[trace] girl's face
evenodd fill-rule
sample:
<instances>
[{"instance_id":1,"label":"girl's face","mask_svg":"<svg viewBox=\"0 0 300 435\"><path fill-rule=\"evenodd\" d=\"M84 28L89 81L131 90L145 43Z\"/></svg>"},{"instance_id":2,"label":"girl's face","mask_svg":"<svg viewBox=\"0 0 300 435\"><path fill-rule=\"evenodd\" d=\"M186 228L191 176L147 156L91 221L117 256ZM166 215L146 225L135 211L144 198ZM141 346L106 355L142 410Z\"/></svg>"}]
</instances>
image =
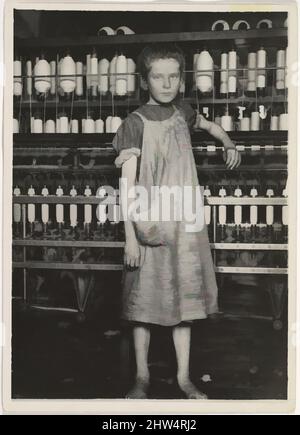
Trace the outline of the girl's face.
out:
<instances>
[{"instance_id":1,"label":"girl's face","mask_svg":"<svg viewBox=\"0 0 300 435\"><path fill-rule=\"evenodd\" d=\"M178 94L181 82L180 70L180 66L177 60L170 58L160 59L154 60L151 64L151 68L148 74L148 81L147 81L149 93L149 104L166 104L171 102Z\"/></svg>"}]
</instances>

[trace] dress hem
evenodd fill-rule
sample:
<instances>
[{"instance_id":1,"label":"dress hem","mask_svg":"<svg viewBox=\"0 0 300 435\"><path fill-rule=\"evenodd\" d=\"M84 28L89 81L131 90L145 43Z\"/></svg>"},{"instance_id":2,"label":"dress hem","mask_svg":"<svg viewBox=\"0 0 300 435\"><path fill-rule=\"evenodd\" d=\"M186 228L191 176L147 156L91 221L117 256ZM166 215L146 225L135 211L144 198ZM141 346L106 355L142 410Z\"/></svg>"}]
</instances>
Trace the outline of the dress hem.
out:
<instances>
[{"instance_id":1,"label":"dress hem","mask_svg":"<svg viewBox=\"0 0 300 435\"><path fill-rule=\"evenodd\" d=\"M194 316L191 318L182 318L177 320L173 322L166 322L164 323L157 319L134 316L122 316L121 319L122 320L130 322L134 322L164 326L175 326L183 322L190 322L192 323L199 320L204 320L208 318L211 315L219 313L218 309L207 313L207 314L200 315L196 317Z\"/></svg>"}]
</instances>

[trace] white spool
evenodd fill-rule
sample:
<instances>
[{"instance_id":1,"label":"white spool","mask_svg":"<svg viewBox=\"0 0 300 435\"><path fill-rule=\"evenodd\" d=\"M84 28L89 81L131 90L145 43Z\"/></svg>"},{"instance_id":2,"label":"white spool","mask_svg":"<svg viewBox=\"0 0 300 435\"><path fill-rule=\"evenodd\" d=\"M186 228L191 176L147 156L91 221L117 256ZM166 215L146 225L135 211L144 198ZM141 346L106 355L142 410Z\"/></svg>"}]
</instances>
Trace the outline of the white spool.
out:
<instances>
[{"instance_id":1,"label":"white spool","mask_svg":"<svg viewBox=\"0 0 300 435\"><path fill-rule=\"evenodd\" d=\"M109 87L109 72L110 62L105 58L104 58L99 61L98 69L99 73L98 82L98 87L101 94L101 95L105 95L108 91Z\"/></svg>"},{"instance_id":2,"label":"white spool","mask_svg":"<svg viewBox=\"0 0 300 435\"><path fill-rule=\"evenodd\" d=\"M51 83L50 78L51 73L50 64L44 59L40 59L36 64L34 68L34 74L35 78L34 80L34 84L36 91L41 93L43 94L48 92L51 87Z\"/></svg>"},{"instance_id":3,"label":"white spool","mask_svg":"<svg viewBox=\"0 0 300 435\"><path fill-rule=\"evenodd\" d=\"M60 133L60 118L57 118L56 121L56 133Z\"/></svg>"},{"instance_id":4,"label":"white spool","mask_svg":"<svg viewBox=\"0 0 300 435\"><path fill-rule=\"evenodd\" d=\"M236 93L237 87L237 77L235 76L229 76L228 81L228 92L230 93L234 93L232 94Z\"/></svg>"},{"instance_id":5,"label":"white spool","mask_svg":"<svg viewBox=\"0 0 300 435\"><path fill-rule=\"evenodd\" d=\"M279 128L279 121L278 116L273 115L271 118L270 125L270 130L273 131L277 131Z\"/></svg>"},{"instance_id":6,"label":"white spool","mask_svg":"<svg viewBox=\"0 0 300 435\"><path fill-rule=\"evenodd\" d=\"M228 92L228 82L224 83L221 83L220 86L220 94L227 94Z\"/></svg>"},{"instance_id":7,"label":"white spool","mask_svg":"<svg viewBox=\"0 0 300 435\"><path fill-rule=\"evenodd\" d=\"M57 223L62 224L64 221L64 208L63 204L56 204L56 219ZM62 196L63 194L63 189L59 185L56 191L56 195L58 196Z\"/></svg>"},{"instance_id":8,"label":"white spool","mask_svg":"<svg viewBox=\"0 0 300 435\"><path fill-rule=\"evenodd\" d=\"M109 70L109 89L112 95L114 95L116 91L116 71L117 55L115 55L111 61L110 63Z\"/></svg>"},{"instance_id":9,"label":"white spool","mask_svg":"<svg viewBox=\"0 0 300 435\"><path fill-rule=\"evenodd\" d=\"M242 206L238 205L234 206L234 219L235 225L241 225L242 221Z\"/></svg>"},{"instance_id":10,"label":"white spool","mask_svg":"<svg viewBox=\"0 0 300 435\"><path fill-rule=\"evenodd\" d=\"M234 206L234 219L235 225L241 225L242 221L242 206L238 205ZM242 196L242 192L240 188L239 187L235 189L234 196L236 197L240 197Z\"/></svg>"},{"instance_id":11,"label":"white spool","mask_svg":"<svg viewBox=\"0 0 300 435\"><path fill-rule=\"evenodd\" d=\"M14 204L13 209L14 222L16 223L20 223L21 219L21 205L19 204Z\"/></svg>"},{"instance_id":12,"label":"white spool","mask_svg":"<svg viewBox=\"0 0 300 435\"><path fill-rule=\"evenodd\" d=\"M15 203L13 207L13 218L15 223L19 223L21 220L21 204L19 204ZM18 196L22 193L17 185L13 192L14 196Z\"/></svg>"},{"instance_id":13,"label":"white spool","mask_svg":"<svg viewBox=\"0 0 300 435\"><path fill-rule=\"evenodd\" d=\"M127 73L128 71L127 80L127 90L128 94L131 94L135 92L136 88L136 77L134 73L136 72L136 65L132 58L127 58Z\"/></svg>"},{"instance_id":14,"label":"white spool","mask_svg":"<svg viewBox=\"0 0 300 435\"><path fill-rule=\"evenodd\" d=\"M47 204L42 204L41 209L42 220L43 224L47 224L49 220L49 205ZM48 196L49 192L46 186L45 185L41 192L42 196Z\"/></svg>"},{"instance_id":15,"label":"white spool","mask_svg":"<svg viewBox=\"0 0 300 435\"><path fill-rule=\"evenodd\" d=\"M32 224L35 220L35 205L33 204L28 204L27 214L28 222ZM35 191L33 187L31 186L28 190L28 196L32 196L31 197L35 195Z\"/></svg>"},{"instance_id":16,"label":"white spool","mask_svg":"<svg viewBox=\"0 0 300 435\"><path fill-rule=\"evenodd\" d=\"M245 117L240 120L240 131L249 131L250 129L250 119L249 117Z\"/></svg>"},{"instance_id":17,"label":"white spool","mask_svg":"<svg viewBox=\"0 0 300 435\"><path fill-rule=\"evenodd\" d=\"M259 74L257 77L257 87L260 88L265 88L266 86L266 76L262 74Z\"/></svg>"},{"instance_id":18,"label":"white spool","mask_svg":"<svg viewBox=\"0 0 300 435\"><path fill-rule=\"evenodd\" d=\"M229 51L228 58L228 69L234 71L230 71L230 74L236 74L237 62L237 52L233 49Z\"/></svg>"},{"instance_id":19,"label":"white spool","mask_svg":"<svg viewBox=\"0 0 300 435\"><path fill-rule=\"evenodd\" d=\"M56 132L56 128L54 120L53 120L50 119L45 122L45 133L49 134L54 133Z\"/></svg>"},{"instance_id":20,"label":"white spool","mask_svg":"<svg viewBox=\"0 0 300 435\"><path fill-rule=\"evenodd\" d=\"M19 123L18 119L15 119L14 117L13 122L13 133L15 134L19 133Z\"/></svg>"},{"instance_id":21,"label":"white spool","mask_svg":"<svg viewBox=\"0 0 300 435\"><path fill-rule=\"evenodd\" d=\"M119 117L112 117L111 124L111 133L116 133L118 129L122 123L122 119Z\"/></svg>"},{"instance_id":22,"label":"white spool","mask_svg":"<svg viewBox=\"0 0 300 435\"><path fill-rule=\"evenodd\" d=\"M220 20L222 19L215 21L212 26L211 30L214 31L215 31L216 27L221 24L222 26L222 31L225 31L230 29L229 24L224 20Z\"/></svg>"},{"instance_id":23,"label":"white spool","mask_svg":"<svg viewBox=\"0 0 300 435\"><path fill-rule=\"evenodd\" d=\"M259 112L255 111L251 113L251 117L250 128L251 131L258 131L260 127L260 119Z\"/></svg>"},{"instance_id":24,"label":"white spool","mask_svg":"<svg viewBox=\"0 0 300 435\"><path fill-rule=\"evenodd\" d=\"M221 118L221 124L222 128L226 131L232 131L233 127L232 118L230 115L223 115Z\"/></svg>"},{"instance_id":25,"label":"white spool","mask_svg":"<svg viewBox=\"0 0 300 435\"><path fill-rule=\"evenodd\" d=\"M85 133L85 125L86 119L83 118L81 121L81 125L82 133Z\"/></svg>"},{"instance_id":26,"label":"white spool","mask_svg":"<svg viewBox=\"0 0 300 435\"><path fill-rule=\"evenodd\" d=\"M102 224L103 224L106 222L107 218L106 212L107 206L108 205L102 204L101 204L97 206L96 211L96 216L98 221ZM100 187L97 189L96 196L96 197L103 198L104 198L106 192L104 188Z\"/></svg>"},{"instance_id":27,"label":"white spool","mask_svg":"<svg viewBox=\"0 0 300 435\"><path fill-rule=\"evenodd\" d=\"M274 207L272 206L267 206L266 209L266 221L267 225L273 225L274 221Z\"/></svg>"},{"instance_id":28,"label":"white spool","mask_svg":"<svg viewBox=\"0 0 300 435\"><path fill-rule=\"evenodd\" d=\"M223 94L227 94L228 90L228 54L226 53L222 53L221 56L221 65L220 82L221 80L220 89L220 93Z\"/></svg>"},{"instance_id":29,"label":"white spool","mask_svg":"<svg viewBox=\"0 0 300 435\"><path fill-rule=\"evenodd\" d=\"M92 206L89 204L85 204L84 207L84 224L91 224L92 220ZM88 185L87 185L84 192L84 195L87 197L91 196L92 193L91 190Z\"/></svg>"},{"instance_id":30,"label":"white spool","mask_svg":"<svg viewBox=\"0 0 300 435\"><path fill-rule=\"evenodd\" d=\"M232 94L235 94L237 90L237 70L236 72L237 64L237 56L236 51L232 50L229 52L228 59L228 92Z\"/></svg>"},{"instance_id":31,"label":"white spool","mask_svg":"<svg viewBox=\"0 0 300 435\"><path fill-rule=\"evenodd\" d=\"M223 205L220 205L219 208L219 224L224 225L226 224L227 214L227 207ZM225 189L223 188L225 187L221 187L221 188L219 191L219 196L221 197L225 197L227 194Z\"/></svg>"},{"instance_id":32,"label":"white spool","mask_svg":"<svg viewBox=\"0 0 300 435\"><path fill-rule=\"evenodd\" d=\"M35 119L34 118L33 125L33 133L38 134L44 133L43 132L43 123L42 119L37 119L39 118Z\"/></svg>"},{"instance_id":33,"label":"white spool","mask_svg":"<svg viewBox=\"0 0 300 435\"><path fill-rule=\"evenodd\" d=\"M76 62L76 75L75 84L76 82L75 92L76 96L82 96L83 94L83 63L81 62Z\"/></svg>"},{"instance_id":34,"label":"white spool","mask_svg":"<svg viewBox=\"0 0 300 435\"><path fill-rule=\"evenodd\" d=\"M50 82L50 93L51 95L55 95L56 93L56 61L50 61L50 71L51 75Z\"/></svg>"},{"instance_id":35,"label":"white spool","mask_svg":"<svg viewBox=\"0 0 300 435\"><path fill-rule=\"evenodd\" d=\"M214 121L216 124L221 126L221 117L220 116L216 116L214 120Z\"/></svg>"},{"instance_id":36,"label":"white spool","mask_svg":"<svg viewBox=\"0 0 300 435\"><path fill-rule=\"evenodd\" d=\"M76 134L80 133L79 132L79 123L77 119L72 119L71 122L71 133Z\"/></svg>"},{"instance_id":37,"label":"white spool","mask_svg":"<svg viewBox=\"0 0 300 435\"><path fill-rule=\"evenodd\" d=\"M228 92L231 93L236 93L237 83L237 70L236 72L237 66L237 53L235 50L231 50L228 55Z\"/></svg>"},{"instance_id":38,"label":"white spool","mask_svg":"<svg viewBox=\"0 0 300 435\"><path fill-rule=\"evenodd\" d=\"M257 206L253 205L251 205L250 208L250 223L253 225L257 225L258 219L258 211Z\"/></svg>"},{"instance_id":39,"label":"white spool","mask_svg":"<svg viewBox=\"0 0 300 435\"><path fill-rule=\"evenodd\" d=\"M88 90L90 89L91 85L91 56L92 55L88 54L86 56L86 86Z\"/></svg>"},{"instance_id":40,"label":"white spool","mask_svg":"<svg viewBox=\"0 0 300 435\"><path fill-rule=\"evenodd\" d=\"M70 223L71 227L75 228L77 225L77 205L75 204L71 204L70 207ZM74 186L73 186L70 192L70 196L75 197L76 197L77 193L77 192Z\"/></svg>"},{"instance_id":41,"label":"white spool","mask_svg":"<svg viewBox=\"0 0 300 435\"><path fill-rule=\"evenodd\" d=\"M118 34L118 33L127 35L131 34L135 34L135 32L128 27L126 26L122 26L118 27L115 31L116 34Z\"/></svg>"},{"instance_id":42,"label":"white spool","mask_svg":"<svg viewBox=\"0 0 300 435\"><path fill-rule=\"evenodd\" d=\"M103 32L107 35L115 35L115 32L111 27L105 26L101 28L97 31L98 37L100 33Z\"/></svg>"},{"instance_id":43,"label":"white spool","mask_svg":"<svg viewBox=\"0 0 300 435\"><path fill-rule=\"evenodd\" d=\"M116 204L114 204L113 207L113 221L110 223L115 224L116 224L120 222L121 216L121 209L120 205Z\"/></svg>"},{"instance_id":44,"label":"white spool","mask_svg":"<svg viewBox=\"0 0 300 435\"><path fill-rule=\"evenodd\" d=\"M266 68L267 54L265 49L263 48L262 48L257 51L257 87L260 88L264 88L266 85L266 72L264 68Z\"/></svg>"},{"instance_id":45,"label":"white spool","mask_svg":"<svg viewBox=\"0 0 300 435\"><path fill-rule=\"evenodd\" d=\"M245 24L248 31L250 28L250 26L248 22L244 20L239 20L235 22L232 27L233 30L240 30L241 25Z\"/></svg>"},{"instance_id":46,"label":"white spool","mask_svg":"<svg viewBox=\"0 0 300 435\"><path fill-rule=\"evenodd\" d=\"M14 77L13 88L13 94L16 96L21 96L22 94L22 64L20 60L15 60L13 63L13 75L16 76L20 76L18 77Z\"/></svg>"},{"instance_id":47,"label":"white spool","mask_svg":"<svg viewBox=\"0 0 300 435\"><path fill-rule=\"evenodd\" d=\"M274 206L267 206L266 209L266 221L267 225L273 225L274 221ZM267 189L266 196L269 197L269 198L274 196L274 192L273 189Z\"/></svg>"},{"instance_id":48,"label":"white spool","mask_svg":"<svg viewBox=\"0 0 300 435\"><path fill-rule=\"evenodd\" d=\"M95 123L95 132L98 133L104 133L104 121L101 119L97 119Z\"/></svg>"},{"instance_id":49,"label":"white spool","mask_svg":"<svg viewBox=\"0 0 300 435\"><path fill-rule=\"evenodd\" d=\"M84 127L84 133L88 134L92 134L95 133L95 121L93 119L89 118L85 120Z\"/></svg>"},{"instance_id":50,"label":"white spool","mask_svg":"<svg viewBox=\"0 0 300 435\"><path fill-rule=\"evenodd\" d=\"M103 224L105 223L107 219L106 210L107 206L102 204L101 203L98 207L97 205L96 214L97 218L100 223Z\"/></svg>"},{"instance_id":51,"label":"white spool","mask_svg":"<svg viewBox=\"0 0 300 435\"><path fill-rule=\"evenodd\" d=\"M251 205L250 208L250 223L253 225L257 225L258 219L258 207L255 205ZM250 195L251 197L255 198L258 194L257 190L254 186L251 190Z\"/></svg>"},{"instance_id":52,"label":"white spool","mask_svg":"<svg viewBox=\"0 0 300 435\"><path fill-rule=\"evenodd\" d=\"M286 113L284 113L279 116L279 130L288 130L288 114Z\"/></svg>"},{"instance_id":53,"label":"white spool","mask_svg":"<svg viewBox=\"0 0 300 435\"><path fill-rule=\"evenodd\" d=\"M32 96L32 64L31 60L28 60L26 63L26 77L27 75L26 82L26 91L28 96Z\"/></svg>"},{"instance_id":54,"label":"white spool","mask_svg":"<svg viewBox=\"0 0 300 435\"><path fill-rule=\"evenodd\" d=\"M67 116L63 115L64 116L60 116L60 133L69 133L69 121Z\"/></svg>"},{"instance_id":55,"label":"white spool","mask_svg":"<svg viewBox=\"0 0 300 435\"><path fill-rule=\"evenodd\" d=\"M257 61L257 54L254 52L252 52L248 54L248 70L247 87L247 91L251 92L255 92L256 90L256 79L257 71L256 73Z\"/></svg>"},{"instance_id":56,"label":"white spool","mask_svg":"<svg viewBox=\"0 0 300 435\"><path fill-rule=\"evenodd\" d=\"M196 85L199 90L204 93L212 91L213 83L213 75L214 63L212 58L210 54L207 50L203 50L199 54L197 58L196 71Z\"/></svg>"},{"instance_id":57,"label":"white spool","mask_svg":"<svg viewBox=\"0 0 300 435\"><path fill-rule=\"evenodd\" d=\"M276 56L276 89L279 90L283 90L285 87L285 66L286 62L285 58L286 54L285 55L285 50L278 50Z\"/></svg>"},{"instance_id":58,"label":"white spool","mask_svg":"<svg viewBox=\"0 0 300 435\"><path fill-rule=\"evenodd\" d=\"M106 133L112 133L112 116L108 116L106 119L105 124L105 129Z\"/></svg>"},{"instance_id":59,"label":"white spool","mask_svg":"<svg viewBox=\"0 0 300 435\"><path fill-rule=\"evenodd\" d=\"M91 58L90 62L91 66L91 84L93 87L98 86L98 58L96 54L94 53Z\"/></svg>"},{"instance_id":60,"label":"white spool","mask_svg":"<svg viewBox=\"0 0 300 435\"><path fill-rule=\"evenodd\" d=\"M124 96L127 92L127 60L125 56L121 55L117 57L116 64L116 74L126 74L126 75L117 75L116 78L116 94L120 96Z\"/></svg>"},{"instance_id":61,"label":"white spool","mask_svg":"<svg viewBox=\"0 0 300 435\"><path fill-rule=\"evenodd\" d=\"M222 225L226 225L227 213L226 206L222 205L220 206L219 207L219 224Z\"/></svg>"},{"instance_id":62,"label":"white spool","mask_svg":"<svg viewBox=\"0 0 300 435\"><path fill-rule=\"evenodd\" d=\"M272 21L269 19L263 19L258 22L256 28L257 26L257 29L263 28L262 27L265 23L270 30L272 27Z\"/></svg>"},{"instance_id":63,"label":"white spool","mask_svg":"<svg viewBox=\"0 0 300 435\"><path fill-rule=\"evenodd\" d=\"M203 193L204 197L209 197L211 196L211 192L209 187L207 185Z\"/></svg>"},{"instance_id":64,"label":"white spool","mask_svg":"<svg viewBox=\"0 0 300 435\"><path fill-rule=\"evenodd\" d=\"M209 205L205 205L204 208L205 217L205 221L206 225L210 225L211 221L211 207Z\"/></svg>"},{"instance_id":65,"label":"white spool","mask_svg":"<svg viewBox=\"0 0 300 435\"><path fill-rule=\"evenodd\" d=\"M75 88L76 84L75 76L76 74L76 65L73 59L70 55L66 55L62 60L60 71L61 77L60 85L64 92L69 93L73 92Z\"/></svg>"}]
</instances>

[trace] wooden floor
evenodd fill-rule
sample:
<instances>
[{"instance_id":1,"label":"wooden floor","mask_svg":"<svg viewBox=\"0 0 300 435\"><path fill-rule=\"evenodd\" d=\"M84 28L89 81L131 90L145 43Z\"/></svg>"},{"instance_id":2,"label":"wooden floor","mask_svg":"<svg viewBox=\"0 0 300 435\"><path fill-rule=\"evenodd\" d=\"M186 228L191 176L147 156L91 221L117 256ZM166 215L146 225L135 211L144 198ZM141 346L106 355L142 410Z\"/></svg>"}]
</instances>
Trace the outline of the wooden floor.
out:
<instances>
[{"instance_id":1,"label":"wooden floor","mask_svg":"<svg viewBox=\"0 0 300 435\"><path fill-rule=\"evenodd\" d=\"M13 376L12 389L14 398L47 398L51 399L104 398L122 398L128 388L134 368L132 356L127 365L126 360L126 348L124 339L125 329L113 321L110 315L92 316L83 323L78 323L72 314L36 311L32 309L25 311L15 304L13 312ZM226 319L222 318L216 321L204 320L199 322L193 327L191 361L191 369L194 382L212 399L285 399L287 388L286 359L286 330L274 331L271 322L265 320L235 319ZM175 367L174 360L175 356L169 328L154 327L153 331L149 358L152 381L150 399L172 399L183 398L174 380Z\"/></svg>"}]
</instances>

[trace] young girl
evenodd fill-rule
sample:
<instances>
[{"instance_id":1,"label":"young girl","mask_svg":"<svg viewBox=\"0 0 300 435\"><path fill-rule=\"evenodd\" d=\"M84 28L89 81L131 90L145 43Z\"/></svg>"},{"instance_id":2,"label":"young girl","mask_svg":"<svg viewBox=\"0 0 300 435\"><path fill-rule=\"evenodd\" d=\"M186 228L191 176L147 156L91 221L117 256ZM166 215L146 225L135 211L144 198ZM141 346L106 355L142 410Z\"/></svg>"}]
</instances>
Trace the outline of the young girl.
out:
<instances>
[{"instance_id":1,"label":"young girl","mask_svg":"<svg viewBox=\"0 0 300 435\"><path fill-rule=\"evenodd\" d=\"M151 324L171 326L177 362L177 380L179 386L188 399L207 399L206 395L199 391L189 378L189 363L191 332L191 321L204 318L218 311L217 300L217 286L206 226L195 232L187 232L179 221L173 243L149 244L140 241L133 220L124 220L126 238L124 255L123 288L123 307L122 318L133 323L133 336L137 370L134 384L126 398L140 399L147 398L149 383L148 354ZM153 185L182 186L198 185L197 172L192 150L189 129L195 122L196 113L191 106L178 102L177 98L183 78L184 66L184 56L177 46L171 44L146 46L139 57L139 68L143 86L149 93L148 102L129 115L118 130L113 140L113 146L119 154L115 161L115 165L122 168L121 198L124 207L125 200L123 184L126 180L128 190L138 184L149 188ZM232 169L240 164L240 156L226 132L219 126L200 115L200 128L206 130L215 138L222 141L225 150L224 157L228 169ZM126 197L128 210L133 200Z\"/></svg>"}]
</instances>

